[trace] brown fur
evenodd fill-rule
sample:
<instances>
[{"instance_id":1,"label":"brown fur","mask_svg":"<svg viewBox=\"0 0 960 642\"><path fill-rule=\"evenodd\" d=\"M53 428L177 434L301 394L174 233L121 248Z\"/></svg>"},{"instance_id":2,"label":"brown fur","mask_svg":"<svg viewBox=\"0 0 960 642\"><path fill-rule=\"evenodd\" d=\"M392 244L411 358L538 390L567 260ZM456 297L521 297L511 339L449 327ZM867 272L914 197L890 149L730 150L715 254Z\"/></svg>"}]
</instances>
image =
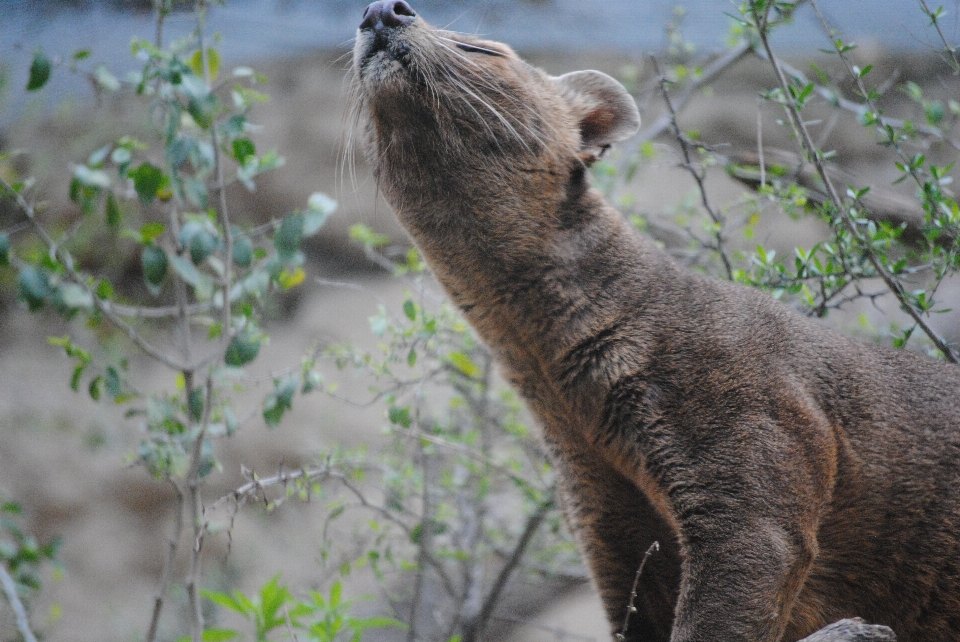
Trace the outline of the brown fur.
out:
<instances>
[{"instance_id":1,"label":"brown fur","mask_svg":"<svg viewBox=\"0 0 960 642\"><path fill-rule=\"evenodd\" d=\"M359 31L354 66L366 144L382 190L444 287L487 343L542 425L543 436L560 476L565 514L592 571L614 632L619 631L640 557L654 539L664 546L646 568L628 640L691 642L796 640L840 618L856 616L892 626L903 642L960 640L960 369L914 355L856 343L804 319L763 293L686 271L633 228L588 185L585 169L606 147L634 133L640 123L634 105L622 87L596 71L555 78L522 62L507 46L432 28L418 18L405 25Z\"/></svg>"}]
</instances>

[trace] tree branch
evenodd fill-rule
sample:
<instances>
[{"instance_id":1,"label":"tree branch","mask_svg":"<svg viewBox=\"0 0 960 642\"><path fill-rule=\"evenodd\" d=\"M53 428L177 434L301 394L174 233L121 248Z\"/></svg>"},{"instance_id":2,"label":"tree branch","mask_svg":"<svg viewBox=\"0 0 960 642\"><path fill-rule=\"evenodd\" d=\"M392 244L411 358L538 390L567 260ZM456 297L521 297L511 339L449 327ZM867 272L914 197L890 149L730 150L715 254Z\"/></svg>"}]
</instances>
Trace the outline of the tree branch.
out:
<instances>
[{"instance_id":1,"label":"tree branch","mask_svg":"<svg viewBox=\"0 0 960 642\"><path fill-rule=\"evenodd\" d=\"M466 632L464 636L464 642L474 642L480 640L504 589L511 576L518 567L529 543L543 522L546 516L555 505L552 492L548 499L540 504L537 509L528 519L524 529L516 544L510 557L501 569L480 610L473 622L468 623Z\"/></svg>"},{"instance_id":2,"label":"tree branch","mask_svg":"<svg viewBox=\"0 0 960 642\"><path fill-rule=\"evenodd\" d=\"M666 86L668 81L661 71L657 60L653 57L653 62L658 78L658 83L670 117L670 125L674 136L680 145L684 161L682 165L690 174L696 182L701 198L701 202L714 224L713 236L717 245L708 248L718 253L723 264L728 280L733 280L733 268L724 246L725 241L723 233L725 222L724 217L713 208L709 200L705 186L705 172L701 162L699 170L694 167L690 150L690 142L680 129L676 119L677 113Z\"/></svg>"},{"instance_id":3,"label":"tree branch","mask_svg":"<svg viewBox=\"0 0 960 642\"><path fill-rule=\"evenodd\" d=\"M896 642L896 637L893 631L888 627L879 625L868 625L858 618L840 620L804 638L798 642Z\"/></svg>"},{"instance_id":4,"label":"tree branch","mask_svg":"<svg viewBox=\"0 0 960 642\"><path fill-rule=\"evenodd\" d=\"M8 573L4 564L0 564L0 582L3 586L7 599L15 614L16 620L16 626L26 642L37 642L37 639L30 628L29 621L26 610L17 593L16 585L13 579Z\"/></svg>"},{"instance_id":5,"label":"tree branch","mask_svg":"<svg viewBox=\"0 0 960 642\"><path fill-rule=\"evenodd\" d=\"M153 346L143 339L136 330L115 313L110 303L102 300L90 288L84 280L80 278L74 267L72 257L60 247L36 218L35 209L4 179L0 176L0 187L12 197L14 202L31 223L34 229L56 260L63 264L71 281L83 289L84 293L90 296L93 304L114 326L126 334L135 345L152 358L174 370L182 370L187 369L187 365L177 361Z\"/></svg>"},{"instance_id":6,"label":"tree branch","mask_svg":"<svg viewBox=\"0 0 960 642\"><path fill-rule=\"evenodd\" d=\"M796 136L803 149L809 156L825 186L831 202L850 233L863 248L868 260L878 275L898 300L903 310L907 313L942 353L947 360L954 363L960 362L957 355L946 342L926 321L910 302L902 286L891 274L871 250L856 225L849 216L844 215L846 208L825 168L822 156L818 151L800 114L795 100L791 97L790 86L772 50L766 30L760 26L763 22L755 5L752 9L758 35L776 74L783 96L783 105ZM814 0L809 0L816 10L819 10Z\"/></svg>"},{"instance_id":7,"label":"tree branch","mask_svg":"<svg viewBox=\"0 0 960 642\"><path fill-rule=\"evenodd\" d=\"M171 480L177 494L176 514L174 520L174 525L168 540L168 549L161 581L154 600L154 605L146 638L146 642L155 642L158 630L159 620L163 607L166 592L169 586L179 541L183 527L184 494L181 489Z\"/></svg>"}]
</instances>

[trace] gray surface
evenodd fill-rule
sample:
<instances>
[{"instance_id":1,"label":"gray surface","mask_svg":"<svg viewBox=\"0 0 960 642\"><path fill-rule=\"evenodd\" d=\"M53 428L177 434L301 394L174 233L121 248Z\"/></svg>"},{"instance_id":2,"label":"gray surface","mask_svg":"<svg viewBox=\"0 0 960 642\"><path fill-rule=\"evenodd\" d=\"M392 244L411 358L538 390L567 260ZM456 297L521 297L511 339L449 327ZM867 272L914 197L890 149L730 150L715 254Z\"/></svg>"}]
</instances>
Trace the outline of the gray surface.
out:
<instances>
[{"instance_id":1,"label":"gray surface","mask_svg":"<svg viewBox=\"0 0 960 642\"><path fill-rule=\"evenodd\" d=\"M675 5L687 8L681 33L703 53L721 49L726 41L737 0L449 0L412 0L411 4L430 22L462 31L479 33L509 43L520 51L561 51L614 50L624 52L660 51L666 43L664 26L672 19ZM12 71L13 87L24 86L31 52L41 43L48 52L68 56L78 48L93 48L92 62L104 62L119 72L135 67L128 52L131 34L152 39L153 23L149 13L113 10L115 4L101 0L73 0L61 3L35 0L0 0L0 58ZM224 34L221 49L228 63L249 62L321 48L348 48L367 0L229 0L226 7L213 9L209 27ZM915 0L819 0L830 21L851 40L896 50L935 49L937 38ZM781 51L809 50L829 45L809 5L800 11L795 23L779 32L775 41ZM943 21L952 43L960 39L960 0L943 0L948 14ZM193 25L190 13L177 13L168 20L167 33L171 36L186 33ZM51 90L54 95L80 84L59 78ZM23 105L11 100L3 111L8 118Z\"/></svg>"}]
</instances>

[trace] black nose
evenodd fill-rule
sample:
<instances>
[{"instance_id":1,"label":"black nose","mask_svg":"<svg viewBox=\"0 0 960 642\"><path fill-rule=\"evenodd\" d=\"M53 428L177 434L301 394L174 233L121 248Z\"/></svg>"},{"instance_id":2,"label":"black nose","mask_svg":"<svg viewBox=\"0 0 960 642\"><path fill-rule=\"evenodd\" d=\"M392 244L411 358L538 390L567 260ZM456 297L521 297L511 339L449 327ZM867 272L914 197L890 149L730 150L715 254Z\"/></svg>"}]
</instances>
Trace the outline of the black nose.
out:
<instances>
[{"instance_id":1,"label":"black nose","mask_svg":"<svg viewBox=\"0 0 960 642\"><path fill-rule=\"evenodd\" d=\"M371 4L366 8L360 28L361 30L373 29L377 30L386 27L399 27L407 25L416 18L416 14L407 2L403 0L380 0Z\"/></svg>"}]
</instances>

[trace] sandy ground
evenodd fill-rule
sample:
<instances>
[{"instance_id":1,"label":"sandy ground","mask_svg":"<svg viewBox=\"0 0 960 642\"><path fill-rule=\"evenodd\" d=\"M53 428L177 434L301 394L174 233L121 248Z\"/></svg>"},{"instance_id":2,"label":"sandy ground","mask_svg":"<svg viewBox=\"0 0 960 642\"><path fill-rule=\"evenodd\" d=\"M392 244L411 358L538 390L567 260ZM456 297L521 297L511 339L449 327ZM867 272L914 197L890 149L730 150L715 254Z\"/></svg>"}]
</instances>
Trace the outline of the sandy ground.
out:
<instances>
[{"instance_id":1,"label":"sandy ground","mask_svg":"<svg viewBox=\"0 0 960 642\"><path fill-rule=\"evenodd\" d=\"M6 298L0 319L0 490L25 505L30 527L43 539L62 536L62 577L48 577L33 618L49 641L84 642L142 639L162 563L162 554L169 527L171 492L138 469L126 466L125 457L136 445L139 436L115 411L68 391L69 365L58 349L46 344L46 337L82 330L34 318ZM263 126L259 147L280 149L287 159L287 167L266 177L256 194L234 193L230 197L246 220L261 220L302 206L311 192L321 190L337 196L342 207L311 251L311 274L338 275L363 283L364 293L309 284L289 314L271 324L273 341L260 367L267 369L294 362L320 340L370 341L367 319L380 299L397 306L401 292L397 283L358 270L363 264L360 253L344 240L349 225L360 220L400 239L404 238L386 206L375 197L375 185L360 163L356 183L337 173L343 129L343 64L328 55L265 64L274 101L258 113ZM291 416L273 433L260 426L242 431L223 451L224 472L209 489L211 498L241 483L240 465L263 472L307 462L317 450L335 441L353 444L376 442L383 419L377 410L361 412L320 396L298 402ZM280 571L290 584L310 586L322 571L317 561L319 513L313 506L288 505L269 518L256 509L245 510L238 519L229 558L222 537L208 547L211 573L248 590ZM769 77L758 65L746 65L716 84L713 94L699 98L682 114L682 126L699 129L710 143L730 142L751 150L757 138L757 110L762 109L765 141L789 148L790 140L773 122L778 116L769 106L757 108L756 94ZM80 158L108 135L112 125L100 121L90 124L82 104L67 108L52 119L28 118L19 130L5 133L11 146L32 146L34 167L39 171L60 167L69 158ZM661 154L643 167L626 191L636 199L632 207L671 229L678 204L691 200L692 183L665 141L656 142ZM597 598L585 587L546 607L516 634L514 640L604 639L606 629ZM875 143L855 127L839 126L828 132L833 145L854 151L841 159L850 169L872 179L891 180L890 161L880 165ZM811 245L820 231L816 224L787 221L781 217L761 222L756 241L787 250L790 243ZM589 60L542 56L533 60L555 72L595 66L615 73L629 60L606 58ZM709 176L710 195L717 203L732 204L745 195L742 187L717 170ZM828 322L854 332L861 311L877 324L883 318L879 310L860 308L828 318ZM169 384L170 376L140 361L134 363L154 385ZM949 335L958 337L957 315L945 315L936 322ZM960 300L956 287L949 283L941 295L945 301ZM902 73L922 71L922 64L899 60ZM652 100L643 117L651 123L659 109ZM63 187L47 182L40 187L63 195ZM11 625L0 611L0 638ZM121 106L107 106L118 118L125 115Z\"/></svg>"}]
</instances>

